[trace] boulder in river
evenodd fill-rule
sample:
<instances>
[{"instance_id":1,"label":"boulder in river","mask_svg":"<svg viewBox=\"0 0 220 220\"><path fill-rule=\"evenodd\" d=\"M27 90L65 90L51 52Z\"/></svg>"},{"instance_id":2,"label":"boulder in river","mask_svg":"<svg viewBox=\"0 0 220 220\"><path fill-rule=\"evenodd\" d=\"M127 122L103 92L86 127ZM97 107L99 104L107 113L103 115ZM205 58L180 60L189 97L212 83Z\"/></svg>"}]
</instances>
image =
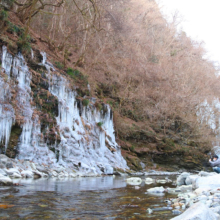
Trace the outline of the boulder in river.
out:
<instances>
[{"instance_id":1,"label":"boulder in river","mask_svg":"<svg viewBox=\"0 0 220 220\"><path fill-rule=\"evenodd\" d=\"M5 155L4 154L0 154L0 162L5 165L9 162L12 160Z\"/></svg>"},{"instance_id":2,"label":"boulder in river","mask_svg":"<svg viewBox=\"0 0 220 220\"><path fill-rule=\"evenodd\" d=\"M22 177L27 178L33 178L34 176L33 172L29 170L25 170L21 172Z\"/></svg>"},{"instance_id":3,"label":"boulder in river","mask_svg":"<svg viewBox=\"0 0 220 220\"><path fill-rule=\"evenodd\" d=\"M213 176L213 175L217 175L218 174L214 172L210 172L200 171L198 175L202 177Z\"/></svg>"},{"instance_id":4,"label":"boulder in river","mask_svg":"<svg viewBox=\"0 0 220 220\"><path fill-rule=\"evenodd\" d=\"M208 176L204 177L200 177L196 179L195 184L195 188L210 188L212 189L220 187L220 175L216 174L217 175Z\"/></svg>"},{"instance_id":5,"label":"boulder in river","mask_svg":"<svg viewBox=\"0 0 220 220\"><path fill-rule=\"evenodd\" d=\"M165 192L165 188L161 186L162 187L157 187L151 188L146 191L149 193L164 193Z\"/></svg>"},{"instance_id":6,"label":"boulder in river","mask_svg":"<svg viewBox=\"0 0 220 220\"><path fill-rule=\"evenodd\" d=\"M146 178L145 180L145 184L149 185L154 183L156 181L154 179L150 178Z\"/></svg>"},{"instance_id":7,"label":"boulder in river","mask_svg":"<svg viewBox=\"0 0 220 220\"><path fill-rule=\"evenodd\" d=\"M201 202L199 202L194 204L189 208L182 214L176 217L171 219L172 220L217 220L215 213L211 210L204 204Z\"/></svg>"},{"instance_id":8,"label":"boulder in river","mask_svg":"<svg viewBox=\"0 0 220 220\"><path fill-rule=\"evenodd\" d=\"M6 176L0 175L0 185L5 185L6 186L14 184L13 183L11 179L12 178L10 178Z\"/></svg>"},{"instance_id":9,"label":"boulder in river","mask_svg":"<svg viewBox=\"0 0 220 220\"><path fill-rule=\"evenodd\" d=\"M198 177L200 176L197 175L189 175L191 176L187 176L187 178L185 180L185 184L188 185L193 185Z\"/></svg>"},{"instance_id":10,"label":"boulder in river","mask_svg":"<svg viewBox=\"0 0 220 220\"><path fill-rule=\"evenodd\" d=\"M167 180L163 179L160 179L156 180L156 183L162 184L166 184L167 182Z\"/></svg>"},{"instance_id":11,"label":"boulder in river","mask_svg":"<svg viewBox=\"0 0 220 220\"><path fill-rule=\"evenodd\" d=\"M190 176L190 173L186 172L183 172L177 179L176 184L177 182L177 186L186 185L185 181L188 176Z\"/></svg>"},{"instance_id":12,"label":"boulder in river","mask_svg":"<svg viewBox=\"0 0 220 220\"><path fill-rule=\"evenodd\" d=\"M142 179L138 177L130 177L132 178L128 178L126 181L128 184L133 185L140 185L142 183Z\"/></svg>"}]
</instances>

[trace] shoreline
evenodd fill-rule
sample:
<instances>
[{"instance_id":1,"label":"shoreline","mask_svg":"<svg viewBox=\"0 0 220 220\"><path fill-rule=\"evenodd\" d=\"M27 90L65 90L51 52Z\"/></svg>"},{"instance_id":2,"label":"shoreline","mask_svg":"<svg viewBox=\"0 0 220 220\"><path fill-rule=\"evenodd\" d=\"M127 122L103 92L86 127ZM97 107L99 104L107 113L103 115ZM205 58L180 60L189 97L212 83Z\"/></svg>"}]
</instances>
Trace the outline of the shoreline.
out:
<instances>
[{"instance_id":1,"label":"shoreline","mask_svg":"<svg viewBox=\"0 0 220 220\"><path fill-rule=\"evenodd\" d=\"M172 210L173 214L178 215L170 220L195 220L193 219L202 220L220 220L220 175L214 172L209 172L201 171L197 174L184 172L179 175L176 180L176 187L174 188L155 187L148 190L148 193L153 193L156 195L162 194L164 193L173 194L173 198L165 201L168 209Z\"/></svg>"},{"instance_id":2,"label":"shoreline","mask_svg":"<svg viewBox=\"0 0 220 220\"><path fill-rule=\"evenodd\" d=\"M94 173L86 171L83 167L79 167L74 169L69 167L65 167L61 165L54 166L46 165L40 165L28 160L19 160L10 158L3 154L0 154L0 185L13 185L13 179L28 178L36 179L41 178L58 178L60 179L65 178L88 177L98 177L107 175L124 176L130 177L153 176L165 175L167 176L180 174L179 172L175 172L157 171L153 170L142 172L137 172L130 170L126 170L116 169L110 174L102 174Z\"/></svg>"}]
</instances>

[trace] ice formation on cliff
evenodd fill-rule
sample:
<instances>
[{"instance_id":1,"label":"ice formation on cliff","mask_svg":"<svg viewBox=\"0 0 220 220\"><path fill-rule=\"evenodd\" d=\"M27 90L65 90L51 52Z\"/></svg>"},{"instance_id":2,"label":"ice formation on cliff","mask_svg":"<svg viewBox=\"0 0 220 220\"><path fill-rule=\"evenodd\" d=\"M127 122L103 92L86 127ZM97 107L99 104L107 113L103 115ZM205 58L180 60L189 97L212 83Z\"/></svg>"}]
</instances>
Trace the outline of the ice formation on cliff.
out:
<instances>
[{"instance_id":1,"label":"ice formation on cliff","mask_svg":"<svg viewBox=\"0 0 220 220\"><path fill-rule=\"evenodd\" d=\"M41 65L45 66L47 70L47 75L49 83L49 91L59 99L59 113L56 119L61 138L61 142L55 146L55 153L51 151L49 146L43 141L39 117L35 112L35 108L31 104L32 99L30 86L31 80L31 74L21 53L14 57L7 52L7 48L3 45L2 52L2 69L7 74L8 78L4 79L0 76L0 93L1 97L0 102L0 141L5 143L6 148L9 141L11 129L15 116L15 111L10 103L11 93L9 84L13 80L18 81L13 85L17 92L16 95L17 106L16 106L21 122L22 131L18 144L19 154L16 158L30 160L40 164L44 163L53 166L63 166L78 170L84 173L102 174L100 173L113 174L113 166L124 169L128 168L124 159L121 154L121 150L115 140L113 121L113 115L109 106L103 104L103 110L97 111L91 98L89 106L83 106L81 102L76 99L77 93L72 90L66 78L55 72L53 66L47 61L46 54L42 53L43 59ZM57 162L57 155L59 156Z\"/></svg>"}]
</instances>

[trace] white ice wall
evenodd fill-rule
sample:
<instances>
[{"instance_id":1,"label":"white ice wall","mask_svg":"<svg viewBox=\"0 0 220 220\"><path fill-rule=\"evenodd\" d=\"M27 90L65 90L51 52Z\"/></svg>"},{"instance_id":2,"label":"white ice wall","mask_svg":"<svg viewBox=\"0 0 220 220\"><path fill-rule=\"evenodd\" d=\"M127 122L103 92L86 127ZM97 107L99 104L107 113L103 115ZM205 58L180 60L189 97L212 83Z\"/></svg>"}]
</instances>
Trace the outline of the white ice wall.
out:
<instances>
[{"instance_id":1,"label":"white ice wall","mask_svg":"<svg viewBox=\"0 0 220 220\"><path fill-rule=\"evenodd\" d=\"M128 168L124 159L121 155L121 150L115 140L113 121L111 109L108 105L103 106L107 111L98 111L93 104L91 99L89 106L85 107L81 106L81 111L77 105L76 92L72 90L66 78L55 72L53 66L47 61L45 53L42 53L43 57L41 65L45 66L47 70L47 75L49 83L49 91L59 99L59 113L56 119L61 138L60 145L54 146L59 156L59 160L57 161L55 153L52 152L43 140L41 131L39 118L31 104L31 90L30 86L31 80L31 74L22 55L19 54L13 58L7 51L7 47L3 47L2 52L2 69L7 75L7 79L0 78L0 92L1 96L0 103L0 141L4 142L6 147L9 140L11 128L14 120L14 108L9 104L11 98L9 82L15 80L14 86L17 92L16 94L17 108L19 112L19 116L22 120L22 131L18 145L19 151L18 159L26 159L31 160L40 164L49 164L53 166L63 165L61 166L77 169L83 173L88 173L99 174L104 173L109 174L113 173L113 167L124 169ZM96 124L102 122L101 128ZM4 91L3 86L6 88Z\"/></svg>"},{"instance_id":2,"label":"white ice wall","mask_svg":"<svg viewBox=\"0 0 220 220\"><path fill-rule=\"evenodd\" d=\"M60 129L61 141L59 148L60 155L59 162L65 164L81 164L82 170L99 174L103 172L107 174L113 173L113 167L116 167L124 169L128 168L124 159L121 155L121 151L115 140L112 111L109 106L105 104L106 112L98 111L92 103L88 107L82 106L82 113L80 116L80 111L76 99L76 92L71 90L67 80L61 76L54 73L48 73L48 77L50 80L50 86L49 91L59 99L59 114L57 118L57 123ZM107 147L106 142L114 150L112 151ZM104 124L100 127L96 124L100 122Z\"/></svg>"},{"instance_id":3,"label":"white ice wall","mask_svg":"<svg viewBox=\"0 0 220 220\"><path fill-rule=\"evenodd\" d=\"M2 72L6 73L4 74L6 75L0 75L0 125L0 143L6 144L5 145L5 151L6 151L8 144L10 136L12 125L13 124L15 115L14 114L14 110L11 104L10 105L11 98L11 94L9 82L10 80L10 72L12 64L13 59L11 55L7 53L7 48L3 45L2 52Z\"/></svg>"}]
</instances>

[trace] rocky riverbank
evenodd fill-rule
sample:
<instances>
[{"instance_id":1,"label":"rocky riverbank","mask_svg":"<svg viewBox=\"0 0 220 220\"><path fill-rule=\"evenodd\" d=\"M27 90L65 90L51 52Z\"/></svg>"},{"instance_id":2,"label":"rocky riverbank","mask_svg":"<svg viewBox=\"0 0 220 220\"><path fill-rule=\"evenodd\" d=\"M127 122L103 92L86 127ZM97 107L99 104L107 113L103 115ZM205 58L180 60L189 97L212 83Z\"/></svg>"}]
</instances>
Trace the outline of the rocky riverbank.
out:
<instances>
[{"instance_id":1,"label":"rocky riverbank","mask_svg":"<svg viewBox=\"0 0 220 220\"><path fill-rule=\"evenodd\" d=\"M172 204L177 210L184 206L189 208L182 214L177 217L173 218L173 220L191 220L195 219L200 220L215 220L220 219L220 175L216 173L212 172L210 173L201 171L199 174L182 173L177 179L177 188L172 191L179 193L178 194L178 198L172 200Z\"/></svg>"},{"instance_id":2,"label":"rocky riverbank","mask_svg":"<svg viewBox=\"0 0 220 220\"><path fill-rule=\"evenodd\" d=\"M31 161L24 160L20 160L9 158L5 155L4 154L0 154L0 185L12 185L13 183L13 179L22 178L31 178L35 179L40 178L50 178L48 177L63 178L69 177L71 178L85 176L97 176L97 174L95 173L86 172L89 171L85 168L87 167L79 166L74 169L68 168L57 164L56 166L44 165L40 165L35 163Z\"/></svg>"},{"instance_id":3,"label":"rocky riverbank","mask_svg":"<svg viewBox=\"0 0 220 220\"><path fill-rule=\"evenodd\" d=\"M0 154L0 185L13 185L13 179L22 178L31 178L35 179L40 178L64 178L68 177L72 178L79 177L84 177L99 176L101 175L94 172L89 172L89 168L82 164L76 164L70 168L71 167L67 167L57 164L53 165L45 164L40 165L32 161L28 160L21 160L10 158L3 154ZM167 176L172 175L176 175L180 173L175 173L159 171L141 172L133 172L129 170L124 171L119 169L120 170L115 169L112 174L118 175L133 176L134 179L137 179L136 176L167 175Z\"/></svg>"},{"instance_id":4,"label":"rocky riverbank","mask_svg":"<svg viewBox=\"0 0 220 220\"><path fill-rule=\"evenodd\" d=\"M180 216L175 217L171 219L173 220L216 220L220 219L220 175L213 172L210 173L202 171L197 174L193 174L185 172L178 176L176 183L176 188L155 187L147 190L147 194L157 194L157 195L166 193L173 194L174 198L163 201L167 203L167 207L164 207L165 209L172 210L173 214ZM145 183L151 184L154 181L150 178L145 179ZM155 210L148 209L147 212L151 213Z\"/></svg>"},{"instance_id":5,"label":"rocky riverbank","mask_svg":"<svg viewBox=\"0 0 220 220\"><path fill-rule=\"evenodd\" d=\"M193 174L186 172L181 173L177 178L176 181L172 181L168 176L176 173L163 172L159 172L158 175L163 175L162 180L161 177L157 178L146 177L145 179L138 177L133 177L127 178L127 183L130 185L134 185L135 189L139 189L143 182L148 185L152 185L156 186L147 190L146 194L150 196L160 196L164 197L169 194L168 199L164 200L164 206L154 209L149 208L145 210L150 214L154 214L156 212L169 210L175 215L179 215L171 220L220 220L220 175L214 172L206 172L202 171L196 174ZM172 186L166 186L172 182ZM145 173L145 176L149 174L151 173ZM154 172L155 175L158 172Z\"/></svg>"}]
</instances>

